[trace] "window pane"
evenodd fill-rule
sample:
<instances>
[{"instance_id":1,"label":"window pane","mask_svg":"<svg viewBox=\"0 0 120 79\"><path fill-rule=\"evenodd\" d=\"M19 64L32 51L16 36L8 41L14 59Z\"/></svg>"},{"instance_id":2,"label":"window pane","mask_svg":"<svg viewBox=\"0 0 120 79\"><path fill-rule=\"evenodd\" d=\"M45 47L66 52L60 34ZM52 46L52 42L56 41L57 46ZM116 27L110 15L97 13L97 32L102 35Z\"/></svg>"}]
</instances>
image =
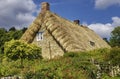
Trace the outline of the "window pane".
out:
<instances>
[{"instance_id":1,"label":"window pane","mask_svg":"<svg viewBox=\"0 0 120 79\"><path fill-rule=\"evenodd\" d=\"M39 41L43 40L43 32L38 32L36 38L37 41Z\"/></svg>"}]
</instances>

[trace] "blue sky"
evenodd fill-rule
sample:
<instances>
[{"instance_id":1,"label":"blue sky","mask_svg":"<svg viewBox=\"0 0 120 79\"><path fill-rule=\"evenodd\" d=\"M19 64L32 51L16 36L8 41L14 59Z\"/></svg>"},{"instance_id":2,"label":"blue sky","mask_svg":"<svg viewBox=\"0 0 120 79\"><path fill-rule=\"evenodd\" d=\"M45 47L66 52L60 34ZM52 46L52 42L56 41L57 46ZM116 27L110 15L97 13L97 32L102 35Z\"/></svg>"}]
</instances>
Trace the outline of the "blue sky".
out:
<instances>
[{"instance_id":1,"label":"blue sky","mask_svg":"<svg viewBox=\"0 0 120 79\"><path fill-rule=\"evenodd\" d=\"M110 33L116 26L120 26L120 0L0 0L0 27L10 28L10 27L14 26L17 28L21 28L26 26L27 27L36 17L38 12L40 12L40 7L41 2L49 2L50 4L51 11L58 14L60 16L67 19L73 21L71 20L79 19L81 23L82 24L87 26L91 29L93 30L102 37L106 37L108 38L110 37Z\"/></svg>"},{"instance_id":2,"label":"blue sky","mask_svg":"<svg viewBox=\"0 0 120 79\"><path fill-rule=\"evenodd\" d=\"M61 16L66 18L70 20L79 19L80 19L81 22L86 22L90 24L93 23L105 23L112 22L111 17L115 16L120 17L120 10L119 12L120 6L120 2L119 4L115 3L117 4L112 4L109 6L103 7L104 5L102 6L101 4L101 8L99 5L97 6L95 1L98 1L96 0L34 0L34 2L38 5L40 5L41 2L45 1L50 3L51 5L51 11L52 11L60 15ZM108 5L110 0L107 0L105 1L108 1ZM101 0L102 1L104 2L105 0Z\"/></svg>"}]
</instances>

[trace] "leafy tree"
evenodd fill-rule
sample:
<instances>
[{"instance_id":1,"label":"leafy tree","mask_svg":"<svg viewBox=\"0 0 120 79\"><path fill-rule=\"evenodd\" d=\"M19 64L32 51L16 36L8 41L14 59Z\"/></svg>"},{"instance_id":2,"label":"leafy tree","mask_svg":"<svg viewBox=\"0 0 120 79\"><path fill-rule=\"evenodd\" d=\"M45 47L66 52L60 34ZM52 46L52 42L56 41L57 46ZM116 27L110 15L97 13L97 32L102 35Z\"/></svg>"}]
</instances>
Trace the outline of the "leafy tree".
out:
<instances>
[{"instance_id":1,"label":"leafy tree","mask_svg":"<svg viewBox=\"0 0 120 79\"><path fill-rule=\"evenodd\" d=\"M21 29L23 33L28 29L25 27Z\"/></svg>"},{"instance_id":2,"label":"leafy tree","mask_svg":"<svg viewBox=\"0 0 120 79\"><path fill-rule=\"evenodd\" d=\"M5 56L9 58L10 58L10 59L15 61L19 59L21 60L21 67L25 67L23 65L23 60L25 59L32 60L30 59L42 58L41 55L41 49L38 47L32 44L28 44L20 40L12 40L10 41L5 43L4 48L5 46L4 53L5 51Z\"/></svg>"},{"instance_id":3,"label":"leafy tree","mask_svg":"<svg viewBox=\"0 0 120 79\"><path fill-rule=\"evenodd\" d=\"M4 28L0 28L0 36L1 36L8 31Z\"/></svg>"},{"instance_id":4,"label":"leafy tree","mask_svg":"<svg viewBox=\"0 0 120 79\"><path fill-rule=\"evenodd\" d=\"M23 34L23 31L22 30L19 30L15 31L14 35L14 39L20 39Z\"/></svg>"},{"instance_id":5,"label":"leafy tree","mask_svg":"<svg viewBox=\"0 0 120 79\"><path fill-rule=\"evenodd\" d=\"M15 27L11 27L13 28L10 28L8 32L7 31L5 28L0 28L0 53L4 53L4 43L9 41L13 39L16 39L14 40L19 39L20 39L23 34L25 30L25 28L24 28L20 30L16 30Z\"/></svg>"},{"instance_id":6,"label":"leafy tree","mask_svg":"<svg viewBox=\"0 0 120 79\"><path fill-rule=\"evenodd\" d=\"M7 30L3 28L0 28L0 52L1 54L3 50L4 40L5 40L4 37L7 32Z\"/></svg>"},{"instance_id":7,"label":"leafy tree","mask_svg":"<svg viewBox=\"0 0 120 79\"><path fill-rule=\"evenodd\" d=\"M119 48L120 46L120 26L119 26L115 28L111 33L110 43L112 47L118 46Z\"/></svg>"},{"instance_id":8,"label":"leafy tree","mask_svg":"<svg viewBox=\"0 0 120 79\"><path fill-rule=\"evenodd\" d=\"M21 37L23 33L22 30L18 30L14 31L10 31L5 35L10 37L8 37L9 41L12 39L18 40L19 38L20 40L20 36Z\"/></svg>"},{"instance_id":9,"label":"leafy tree","mask_svg":"<svg viewBox=\"0 0 120 79\"><path fill-rule=\"evenodd\" d=\"M8 30L11 31L16 31L16 28L14 27L12 27Z\"/></svg>"},{"instance_id":10,"label":"leafy tree","mask_svg":"<svg viewBox=\"0 0 120 79\"><path fill-rule=\"evenodd\" d=\"M109 42L107 38L103 38L103 40L107 42L109 45Z\"/></svg>"}]
</instances>

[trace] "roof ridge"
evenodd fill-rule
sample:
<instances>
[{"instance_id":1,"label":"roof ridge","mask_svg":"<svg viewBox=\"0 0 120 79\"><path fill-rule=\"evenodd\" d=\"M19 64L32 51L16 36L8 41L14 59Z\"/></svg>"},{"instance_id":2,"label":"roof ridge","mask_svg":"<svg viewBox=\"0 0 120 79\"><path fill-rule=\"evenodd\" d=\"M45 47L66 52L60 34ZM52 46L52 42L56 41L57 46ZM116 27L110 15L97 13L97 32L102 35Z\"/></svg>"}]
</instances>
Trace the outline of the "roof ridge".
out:
<instances>
[{"instance_id":1,"label":"roof ridge","mask_svg":"<svg viewBox=\"0 0 120 79\"><path fill-rule=\"evenodd\" d=\"M65 23L61 23L61 20L60 22L59 18L62 19L64 18L62 18L58 16L56 17L57 16L53 13L49 11L48 14L49 12L49 18L48 16L45 18L43 19L46 19L44 23L46 24L47 31L48 29L50 31L52 36L54 36L55 40L60 43L61 46L65 48L65 50L69 49L67 48L71 46L69 45L72 45L72 47L76 47L78 43L76 42L75 44L74 40L75 40L72 35L70 35L69 31L66 30L70 29L63 24ZM69 22L68 20L65 19L63 20ZM81 49L80 47L79 49Z\"/></svg>"},{"instance_id":2,"label":"roof ridge","mask_svg":"<svg viewBox=\"0 0 120 79\"><path fill-rule=\"evenodd\" d=\"M26 31L22 36L20 40L26 41L27 43L31 43L33 40L35 36L35 35L39 30L40 29L43 22L43 20L46 14L40 13L39 14L37 17L32 23L29 27L27 31L26 29Z\"/></svg>"}]
</instances>

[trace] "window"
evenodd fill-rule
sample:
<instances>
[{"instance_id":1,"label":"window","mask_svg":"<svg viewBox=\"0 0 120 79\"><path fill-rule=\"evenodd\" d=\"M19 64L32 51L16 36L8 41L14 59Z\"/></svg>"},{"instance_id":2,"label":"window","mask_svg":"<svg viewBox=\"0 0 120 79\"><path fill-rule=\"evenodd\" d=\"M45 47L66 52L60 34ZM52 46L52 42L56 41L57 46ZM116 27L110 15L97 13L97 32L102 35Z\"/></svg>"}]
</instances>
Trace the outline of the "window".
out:
<instances>
[{"instance_id":1,"label":"window","mask_svg":"<svg viewBox=\"0 0 120 79\"><path fill-rule=\"evenodd\" d=\"M90 40L90 45L93 46L95 46L95 42L91 41Z\"/></svg>"},{"instance_id":2,"label":"window","mask_svg":"<svg viewBox=\"0 0 120 79\"><path fill-rule=\"evenodd\" d=\"M37 41L39 41L43 40L43 32L38 32L36 38Z\"/></svg>"}]
</instances>

